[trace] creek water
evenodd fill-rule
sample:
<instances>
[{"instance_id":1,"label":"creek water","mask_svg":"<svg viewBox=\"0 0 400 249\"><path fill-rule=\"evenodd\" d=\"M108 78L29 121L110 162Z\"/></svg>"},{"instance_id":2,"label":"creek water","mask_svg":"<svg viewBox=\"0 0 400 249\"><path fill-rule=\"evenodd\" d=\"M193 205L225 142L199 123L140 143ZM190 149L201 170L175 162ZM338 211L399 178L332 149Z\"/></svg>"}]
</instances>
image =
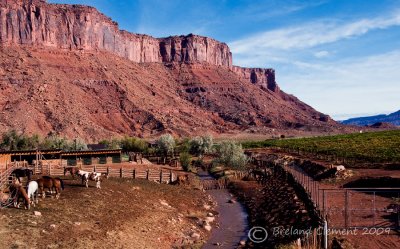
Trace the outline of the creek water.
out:
<instances>
[{"instance_id":1,"label":"creek water","mask_svg":"<svg viewBox=\"0 0 400 249\"><path fill-rule=\"evenodd\" d=\"M227 189L218 189L216 190L207 190L207 192L217 203L216 211L218 212L217 220L219 227L213 226L209 240L203 245L202 249L207 249L218 248L227 249L238 248L240 240L246 240L248 227L247 218L247 214L242 204L238 202L228 203L232 196ZM200 172L199 174L200 180L213 179L207 172Z\"/></svg>"}]
</instances>

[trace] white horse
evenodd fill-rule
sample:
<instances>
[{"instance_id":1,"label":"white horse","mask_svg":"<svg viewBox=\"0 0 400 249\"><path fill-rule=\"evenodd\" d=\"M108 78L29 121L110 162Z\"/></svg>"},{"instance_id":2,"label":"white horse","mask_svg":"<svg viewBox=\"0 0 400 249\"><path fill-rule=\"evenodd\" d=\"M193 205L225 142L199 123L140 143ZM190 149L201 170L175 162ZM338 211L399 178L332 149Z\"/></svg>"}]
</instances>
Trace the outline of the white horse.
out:
<instances>
[{"instance_id":1,"label":"white horse","mask_svg":"<svg viewBox=\"0 0 400 249\"><path fill-rule=\"evenodd\" d=\"M96 183L96 188L100 188L99 189L101 188L100 182L101 184L101 179L102 173L92 172L85 171L81 170L80 169L77 173L78 175L82 177L82 184L86 184L85 185L88 189L88 184L89 180L95 181ZM107 175L106 176L107 178Z\"/></svg>"},{"instance_id":2,"label":"white horse","mask_svg":"<svg viewBox=\"0 0 400 249\"><path fill-rule=\"evenodd\" d=\"M36 203L38 203L37 195L38 191L38 183L35 181L30 181L27 186L27 192L29 200L29 202L33 204L34 208L35 206L35 194L36 196Z\"/></svg>"}]
</instances>

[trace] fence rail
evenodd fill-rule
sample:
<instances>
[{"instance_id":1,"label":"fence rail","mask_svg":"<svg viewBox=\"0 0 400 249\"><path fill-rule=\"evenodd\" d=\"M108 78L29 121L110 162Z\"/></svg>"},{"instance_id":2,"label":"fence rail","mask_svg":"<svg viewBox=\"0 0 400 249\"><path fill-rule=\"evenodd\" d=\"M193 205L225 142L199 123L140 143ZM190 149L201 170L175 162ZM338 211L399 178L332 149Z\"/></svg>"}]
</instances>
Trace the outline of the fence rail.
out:
<instances>
[{"instance_id":1,"label":"fence rail","mask_svg":"<svg viewBox=\"0 0 400 249\"><path fill-rule=\"evenodd\" d=\"M107 173L110 177L121 178L144 179L151 181L168 184L177 180L178 173L173 170L159 169L129 169L110 167L102 165L82 165L81 169L86 171L102 173ZM64 171L65 167L61 167L58 165L41 165L37 166L26 166L25 168L32 169L35 175L65 176ZM7 169L0 171L0 190L9 185L10 181L10 176L13 170L21 167L26 165L18 164L11 164L7 165Z\"/></svg>"}]
</instances>

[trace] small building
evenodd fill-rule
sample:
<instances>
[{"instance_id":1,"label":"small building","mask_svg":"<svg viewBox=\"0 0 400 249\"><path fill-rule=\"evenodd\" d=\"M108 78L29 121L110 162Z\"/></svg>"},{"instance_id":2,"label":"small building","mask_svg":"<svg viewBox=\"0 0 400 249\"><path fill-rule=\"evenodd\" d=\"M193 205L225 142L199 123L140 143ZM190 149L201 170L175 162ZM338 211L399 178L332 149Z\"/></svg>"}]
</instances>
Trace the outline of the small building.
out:
<instances>
[{"instance_id":1,"label":"small building","mask_svg":"<svg viewBox=\"0 0 400 249\"><path fill-rule=\"evenodd\" d=\"M121 149L107 150L109 149L101 150L71 151L64 151L57 149L59 150L40 150L18 151L0 151L0 169L5 169L10 164L16 162L23 162L27 165L37 165L44 162L47 164L62 166L90 165L93 164L121 163Z\"/></svg>"}]
</instances>

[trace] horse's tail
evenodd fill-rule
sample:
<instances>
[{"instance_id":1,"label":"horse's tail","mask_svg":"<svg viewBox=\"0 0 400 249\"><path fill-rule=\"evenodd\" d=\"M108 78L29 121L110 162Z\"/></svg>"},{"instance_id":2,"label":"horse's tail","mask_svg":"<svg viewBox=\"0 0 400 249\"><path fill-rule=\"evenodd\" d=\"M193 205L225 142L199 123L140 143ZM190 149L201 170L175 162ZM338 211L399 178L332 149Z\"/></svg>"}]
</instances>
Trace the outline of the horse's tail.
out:
<instances>
[{"instance_id":1,"label":"horse's tail","mask_svg":"<svg viewBox=\"0 0 400 249\"><path fill-rule=\"evenodd\" d=\"M64 183L62 179L60 178L55 178L59 180L61 185L61 189L64 190Z\"/></svg>"}]
</instances>

